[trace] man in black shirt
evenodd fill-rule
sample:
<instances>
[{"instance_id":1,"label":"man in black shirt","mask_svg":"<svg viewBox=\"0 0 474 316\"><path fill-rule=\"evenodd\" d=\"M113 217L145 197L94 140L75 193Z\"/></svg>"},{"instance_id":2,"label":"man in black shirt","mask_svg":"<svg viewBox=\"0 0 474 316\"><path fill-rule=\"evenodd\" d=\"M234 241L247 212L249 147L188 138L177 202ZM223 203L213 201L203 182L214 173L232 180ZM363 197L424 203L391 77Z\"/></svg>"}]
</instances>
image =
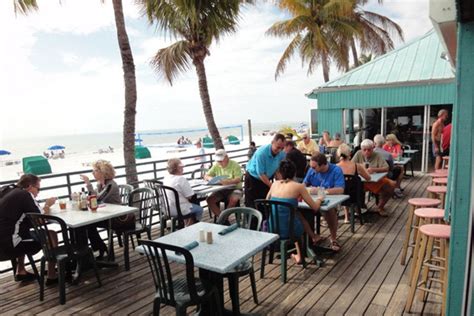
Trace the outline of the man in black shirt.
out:
<instances>
[{"instance_id":1,"label":"man in black shirt","mask_svg":"<svg viewBox=\"0 0 474 316\"><path fill-rule=\"evenodd\" d=\"M295 147L295 143L291 140L286 140L284 150L286 153L286 159L293 162L295 164L296 168L296 181L302 183L303 179L305 175L307 165L307 161L305 155Z\"/></svg>"},{"instance_id":2,"label":"man in black shirt","mask_svg":"<svg viewBox=\"0 0 474 316\"><path fill-rule=\"evenodd\" d=\"M12 189L0 198L0 253L17 258L17 270L15 278L18 281L27 281L34 280L35 276L25 270L24 261L25 254L34 254L41 250L41 246L38 241L33 240L30 234L31 223L26 218L26 213L38 213L49 212L49 208L55 203L56 198L50 198L46 200L43 210L36 200L38 194L40 189L40 178L31 174L24 174L16 184L16 188ZM49 265L48 270L48 279L52 280L56 279L55 275L54 265Z\"/></svg>"}]
</instances>

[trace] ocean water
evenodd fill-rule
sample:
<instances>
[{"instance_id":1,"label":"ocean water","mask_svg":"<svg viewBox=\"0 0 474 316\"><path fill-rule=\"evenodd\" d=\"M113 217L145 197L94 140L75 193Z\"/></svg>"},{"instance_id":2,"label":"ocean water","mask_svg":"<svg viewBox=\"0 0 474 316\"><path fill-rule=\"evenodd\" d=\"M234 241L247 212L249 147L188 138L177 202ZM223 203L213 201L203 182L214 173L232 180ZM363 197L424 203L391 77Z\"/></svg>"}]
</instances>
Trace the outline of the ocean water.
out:
<instances>
[{"instance_id":1,"label":"ocean water","mask_svg":"<svg viewBox=\"0 0 474 316\"><path fill-rule=\"evenodd\" d=\"M0 149L6 149L13 154L6 156L0 156L0 181L10 181L18 178L22 171L22 163L5 166L5 161L20 161L24 157L38 155L48 152L47 148L52 145L61 145L66 147L64 159L49 159L53 173L57 173L90 169L90 164L97 159L105 159L116 165L123 165L123 159L122 132L109 133L72 135L61 135L45 137L37 137L17 139L7 139L0 145ZM175 145L178 138L182 136L194 141L205 136L208 131L188 132L183 129L171 130L139 131L144 133L153 132L159 132L167 134L149 136L145 135L140 136L143 141L143 145L149 147L152 154L152 160L165 159L177 156L188 156L198 154L194 146L187 147L185 151L177 152ZM254 141L259 145L268 141L266 137L257 137L267 130L274 131L287 126L298 127L302 122L275 122L273 123L252 123L252 132ZM240 128L220 129L223 138L229 135L234 135L240 138ZM248 129L246 121L243 125L244 139L240 146L229 148L234 149L248 146ZM110 147L115 148L113 153L99 153L99 149L104 149ZM211 153L214 149L206 149L206 153Z\"/></svg>"}]
</instances>

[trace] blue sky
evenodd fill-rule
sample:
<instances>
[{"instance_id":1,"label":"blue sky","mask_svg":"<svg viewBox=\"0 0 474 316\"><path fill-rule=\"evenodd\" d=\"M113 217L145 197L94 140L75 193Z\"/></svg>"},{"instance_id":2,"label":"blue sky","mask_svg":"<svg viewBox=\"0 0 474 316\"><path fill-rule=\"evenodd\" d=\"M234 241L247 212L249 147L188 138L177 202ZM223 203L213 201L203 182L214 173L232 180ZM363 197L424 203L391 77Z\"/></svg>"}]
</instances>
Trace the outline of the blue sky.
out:
<instances>
[{"instance_id":1,"label":"blue sky","mask_svg":"<svg viewBox=\"0 0 474 316\"><path fill-rule=\"evenodd\" d=\"M11 1L0 1L0 41L5 44L0 52L0 101L2 108L0 119L0 140L14 137L23 137L120 131L123 123L123 84L121 62L117 44L111 0L102 4L97 0L65 0L61 1L39 0L40 11L28 16L15 16ZM289 41L265 36L264 32L276 21L286 16L267 1L246 9L236 34L223 38L220 43L211 47L211 55L206 60L209 87L215 118L218 124L244 124L250 117L254 122L307 121L309 110L315 103L303 95L323 82L320 68L309 77L298 58L294 58L284 74L275 82L274 75L276 64ZM138 98L137 109L137 130L172 128L203 127L205 123L194 69L179 77L172 86L157 77L149 65L150 59L157 50L172 43L156 33L145 18L141 17L133 0L123 0L127 26L137 71ZM432 27L428 17L428 0L385 0L382 7L374 1L366 8L389 16L403 27L406 41L423 34ZM337 72L332 69L331 78L337 77Z\"/></svg>"}]
</instances>

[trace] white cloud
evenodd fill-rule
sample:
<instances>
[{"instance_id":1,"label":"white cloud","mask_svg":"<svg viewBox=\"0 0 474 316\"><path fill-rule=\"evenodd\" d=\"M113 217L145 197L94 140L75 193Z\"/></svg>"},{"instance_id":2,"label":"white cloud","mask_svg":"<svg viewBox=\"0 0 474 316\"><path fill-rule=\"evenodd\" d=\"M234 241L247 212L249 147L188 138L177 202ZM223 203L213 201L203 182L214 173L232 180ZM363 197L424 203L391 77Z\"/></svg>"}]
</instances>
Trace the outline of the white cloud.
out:
<instances>
[{"instance_id":1,"label":"white cloud","mask_svg":"<svg viewBox=\"0 0 474 316\"><path fill-rule=\"evenodd\" d=\"M24 136L32 133L30 126L35 126L34 134L42 135L118 131L122 129L124 100L122 66L117 47L113 12L110 0L103 4L97 0L65 0L61 1L41 0L39 4L40 10L32 15L15 17L11 1L0 1L0 42L7 43L0 53L0 101L2 105L2 114L0 118L0 135L7 136L8 131L15 130L15 135ZM284 14L278 11L270 4L266 2L246 10L237 33L223 38L220 43L211 47L211 55L206 60L209 89L215 117L218 124L244 123L249 117L255 122L307 120L309 107L314 106L314 102L303 95L323 82L320 68L309 78L297 55L277 82L274 78L275 67L289 40L267 37L264 33L275 21L285 18ZM148 23L139 13L133 1L124 1L124 11L137 70L137 130L197 126L205 126L194 67L177 79L172 86L157 77L149 65L149 61L158 49L172 43L167 39L154 33L154 27L145 27ZM371 4L370 9L388 15L401 24L408 40L422 34L431 28L427 14L427 0L405 1L385 0L383 6ZM80 42L77 47L85 46L83 51L74 51L67 43L57 42L59 60L50 60L56 68L42 72L34 57L51 58L46 51L39 50L46 36L52 37L57 34L66 35L68 39ZM98 34L109 36L114 39L111 47L102 48L100 41L96 43L101 51L90 49L93 44L84 42L84 37ZM334 69L331 73L332 79L338 75Z\"/></svg>"}]
</instances>

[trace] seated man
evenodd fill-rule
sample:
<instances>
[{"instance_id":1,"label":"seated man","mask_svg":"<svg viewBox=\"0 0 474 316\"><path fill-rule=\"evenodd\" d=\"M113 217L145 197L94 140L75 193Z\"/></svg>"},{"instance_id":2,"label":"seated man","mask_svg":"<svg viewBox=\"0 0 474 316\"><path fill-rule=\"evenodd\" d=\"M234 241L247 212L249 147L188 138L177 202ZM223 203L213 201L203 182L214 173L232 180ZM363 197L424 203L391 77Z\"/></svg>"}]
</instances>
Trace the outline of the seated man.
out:
<instances>
[{"instance_id":1,"label":"seated man","mask_svg":"<svg viewBox=\"0 0 474 316\"><path fill-rule=\"evenodd\" d=\"M377 134L374 138L374 142L375 146L374 152L380 154L387 162L389 166L389 171L387 177L392 180L396 181L396 187L394 191L394 197L403 197L403 194L400 189L402 180L404 175L404 170L402 166L398 166L394 164L393 156L390 152L385 149L386 148L384 144L386 143L384 138L381 134Z\"/></svg>"},{"instance_id":2,"label":"seated man","mask_svg":"<svg viewBox=\"0 0 474 316\"><path fill-rule=\"evenodd\" d=\"M37 237L30 234L31 224L24 214L29 213L48 213L50 208L55 202L57 198L50 198L46 200L43 208L41 208L36 199L40 189L40 178L32 174L25 174L20 178L15 187L9 190L0 196L0 252L4 255L15 257L17 258L17 269L15 277L15 281L32 281L37 278L33 275L25 270L24 260L25 254L35 254L41 250L41 244L32 238ZM57 281L54 262L48 262L48 273L46 283L48 285L56 283ZM51 238L57 242L57 234L51 231Z\"/></svg>"},{"instance_id":3,"label":"seated man","mask_svg":"<svg viewBox=\"0 0 474 316\"><path fill-rule=\"evenodd\" d=\"M219 205L220 202L225 202L228 209L236 206L242 196L242 174L240 165L233 160L230 160L224 149L218 149L215 153L216 164L210 169L204 177L204 179L208 181L217 176L226 176L227 178L220 180L220 184L225 185L229 185L233 184L237 187L230 189L225 189L212 193L207 199L208 207L217 218L221 212Z\"/></svg>"},{"instance_id":4,"label":"seated man","mask_svg":"<svg viewBox=\"0 0 474 316\"><path fill-rule=\"evenodd\" d=\"M167 169L169 174L164 177L163 182L164 185L174 188L178 192L179 200L175 202L175 196L169 190L166 192L170 208L171 216L177 216L177 203L179 203L180 209L183 216L190 214L193 216L185 220L185 225L188 226L201 219L202 217L203 209L199 204L190 203L194 195L194 192L187 179L183 176L184 166L179 158L173 158L168 161Z\"/></svg>"},{"instance_id":5,"label":"seated man","mask_svg":"<svg viewBox=\"0 0 474 316\"><path fill-rule=\"evenodd\" d=\"M319 152L319 148L314 140L311 139L308 135L308 133L304 133L300 136L302 137L302 141L299 142L297 148L300 151L304 154L307 154L312 155L318 152Z\"/></svg>"},{"instance_id":6,"label":"seated man","mask_svg":"<svg viewBox=\"0 0 474 316\"><path fill-rule=\"evenodd\" d=\"M311 194L317 194L317 187L321 187L325 192L325 194L344 194L345 183L344 176L341 168L328 162L325 154L317 153L311 157L310 165L311 167L308 171L303 181L304 184L311 187ZM339 251L341 247L337 240L337 235L338 221L336 209L332 209L326 212L322 211L322 213L327 223L330 231L331 248L335 251Z\"/></svg>"},{"instance_id":7,"label":"seated man","mask_svg":"<svg viewBox=\"0 0 474 316\"><path fill-rule=\"evenodd\" d=\"M296 168L296 174L295 179L297 182L302 183L306 171L307 163L306 157L296 148L295 147L295 143L291 140L286 140L284 150L286 154L286 159L294 163L294 164Z\"/></svg>"},{"instance_id":8,"label":"seated man","mask_svg":"<svg viewBox=\"0 0 474 316\"><path fill-rule=\"evenodd\" d=\"M374 151L374 144L370 139L365 139L361 144L361 149L353 157L352 161L356 163L364 164L369 174L385 172L389 172L389 165L381 155ZM380 196L378 205L377 205L379 216L387 216L384 210L384 206L393 195L393 194L396 183L386 177L377 182L364 182L364 189Z\"/></svg>"}]
</instances>

